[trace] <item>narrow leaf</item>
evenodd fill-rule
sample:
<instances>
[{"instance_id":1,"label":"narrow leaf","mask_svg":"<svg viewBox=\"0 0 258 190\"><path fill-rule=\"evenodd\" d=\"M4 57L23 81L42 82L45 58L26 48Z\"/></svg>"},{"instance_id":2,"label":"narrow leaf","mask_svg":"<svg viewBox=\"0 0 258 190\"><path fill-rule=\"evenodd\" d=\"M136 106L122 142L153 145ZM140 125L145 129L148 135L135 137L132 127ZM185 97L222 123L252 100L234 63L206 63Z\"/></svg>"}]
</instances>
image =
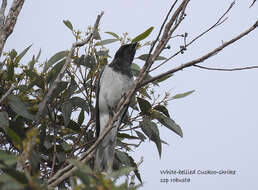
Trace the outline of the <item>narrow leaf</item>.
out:
<instances>
[{"instance_id":1,"label":"narrow leaf","mask_svg":"<svg viewBox=\"0 0 258 190\"><path fill-rule=\"evenodd\" d=\"M158 151L160 158L161 156L162 149L160 136L159 131L157 125L153 122L149 120L151 119L145 118L141 124L141 128L142 130L150 139L151 140L156 144Z\"/></svg>"},{"instance_id":2,"label":"narrow leaf","mask_svg":"<svg viewBox=\"0 0 258 190\"><path fill-rule=\"evenodd\" d=\"M68 51L61 51L57 53L49 59L50 60L46 62L44 66L43 72L46 72L50 66L51 66L60 60L64 58L65 58L68 53Z\"/></svg>"},{"instance_id":3,"label":"narrow leaf","mask_svg":"<svg viewBox=\"0 0 258 190\"><path fill-rule=\"evenodd\" d=\"M66 101L62 106L62 111L64 119L64 122L65 126L69 126L67 125L69 124L72 111L72 105L70 101Z\"/></svg>"},{"instance_id":4,"label":"narrow leaf","mask_svg":"<svg viewBox=\"0 0 258 190\"><path fill-rule=\"evenodd\" d=\"M147 100L137 97L137 100L139 104L141 112L145 115L148 115L150 112L152 106L151 105Z\"/></svg>"},{"instance_id":5,"label":"narrow leaf","mask_svg":"<svg viewBox=\"0 0 258 190\"><path fill-rule=\"evenodd\" d=\"M183 137L183 133L181 127L175 123L175 121L168 117L167 117L164 115L158 112L153 112L152 115L152 117L156 118L160 123L180 136L181 137Z\"/></svg>"},{"instance_id":6,"label":"narrow leaf","mask_svg":"<svg viewBox=\"0 0 258 190\"><path fill-rule=\"evenodd\" d=\"M4 128L9 127L9 122L8 113L4 111L2 112L0 112L0 128Z\"/></svg>"},{"instance_id":7,"label":"narrow leaf","mask_svg":"<svg viewBox=\"0 0 258 190\"><path fill-rule=\"evenodd\" d=\"M108 39L100 41L95 44L97 46L101 46L116 42L116 41L120 41L117 39Z\"/></svg>"},{"instance_id":8,"label":"narrow leaf","mask_svg":"<svg viewBox=\"0 0 258 190\"><path fill-rule=\"evenodd\" d=\"M140 139L142 141L144 141L146 138L144 134L139 131L135 131L137 135Z\"/></svg>"},{"instance_id":9,"label":"narrow leaf","mask_svg":"<svg viewBox=\"0 0 258 190\"><path fill-rule=\"evenodd\" d=\"M63 20L63 23L72 31L73 31L73 27L72 23L68 20Z\"/></svg>"},{"instance_id":10,"label":"narrow leaf","mask_svg":"<svg viewBox=\"0 0 258 190\"><path fill-rule=\"evenodd\" d=\"M78 124L81 125L82 125L83 122L85 118L84 111L83 109L82 109L78 117Z\"/></svg>"},{"instance_id":11,"label":"narrow leaf","mask_svg":"<svg viewBox=\"0 0 258 190\"><path fill-rule=\"evenodd\" d=\"M20 60L28 51L31 47L33 45L28 46L26 49L24 49L18 56Z\"/></svg>"},{"instance_id":12,"label":"narrow leaf","mask_svg":"<svg viewBox=\"0 0 258 190\"><path fill-rule=\"evenodd\" d=\"M156 110L163 113L164 114L168 117L170 117L169 113L166 107L162 105L158 105L154 107L154 110Z\"/></svg>"},{"instance_id":13,"label":"narrow leaf","mask_svg":"<svg viewBox=\"0 0 258 190\"><path fill-rule=\"evenodd\" d=\"M74 159L70 159L69 161L72 165L76 166L79 170L84 172L87 173L91 174L92 172L92 171L86 164Z\"/></svg>"},{"instance_id":14,"label":"narrow leaf","mask_svg":"<svg viewBox=\"0 0 258 190\"><path fill-rule=\"evenodd\" d=\"M159 79L155 80L156 83L159 83L164 81L168 79L172 76L173 76L173 74L169 74Z\"/></svg>"},{"instance_id":15,"label":"narrow leaf","mask_svg":"<svg viewBox=\"0 0 258 190\"><path fill-rule=\"evenodd\" d=\"M109 34L118 39L119 39L119 36L116 34L112 32L104 32L108 34Z\"/></svg>"},{"instance_id":16,"label":"narrow leaf","mask_svg":"<svg viewBox=\"0 0 258 190\"><path fill-rule=\"evenodd\" d=\"M10 95L8 98L8 102L12 110L18 114L19 115L23 116L25 118L32 120L34 120L35 116L28 112L27 108L23 102L22 102L18 96Z\"/></svg>"},{"instance_id":17,"label":"narrow leaf","mask_svg":"<svg viewBox=\"0 0 258 190\"><path fill-rule=\"evenodd\" d=\"M195 90L192 90L187 92L174 95L170 100L176 99L183 98L193 93Z\"/></svg>"},{"instance_id":18,"label":"narrow leaf","mask_svg":"<svg viewBox=\"0 0 258 190\"><path fill-rule=\"evenodd\" d=\"M150 27L150 28L146 30L146 31L135 37L132 41L133 43L136 42L142 41L144 39L148 37L154 28L155 27Z\"/></svg>"},{"instance_id":19,"label":"narrow leaf","mask_svg":"<svg viewBox=\"0 0 258 190\"><path fill-rule=\"evenodd\" d=\"M71 103L73 108L74 108L78 107L82 109L88 113L89 113L89 106L85 100L80 97L72 97L70 100Z\"/></svg>"},{"instance_id":20,"label":"narrow leaf","mask_svg":"<svg viewBox=\"0 0 258 190\"><path fill-rule=\"evenodd\" d=\"M141 55L138 57L137 58L141 60L146 61L148 57L149 54L145 54ZM158 61L162 60L166 60L167 58L160 56L158 56L158 58L157 56L155 60Z\"/></svg>"}]
</instances>

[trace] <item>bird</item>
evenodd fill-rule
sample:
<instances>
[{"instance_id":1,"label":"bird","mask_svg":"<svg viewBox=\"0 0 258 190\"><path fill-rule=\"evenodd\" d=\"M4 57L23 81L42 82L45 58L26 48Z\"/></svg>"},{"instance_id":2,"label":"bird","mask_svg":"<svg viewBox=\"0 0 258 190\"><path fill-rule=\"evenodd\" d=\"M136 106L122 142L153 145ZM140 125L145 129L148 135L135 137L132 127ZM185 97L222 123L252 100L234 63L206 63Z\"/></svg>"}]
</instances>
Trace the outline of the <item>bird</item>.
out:
<instances>
[{"instance_id":1,"label":"bird","mask_svg":"<svg viewBox=\"0 0 258 190\"><path fill-rule=\"evenodd\" d=\"M95 108L96 114L96 133L97 139L107 125L109 120L114 114L117 106L120 100L134 83L133 75L131 69L131 65L134 59L136 51L137 43L131 43L129 44L123 45L119 48L115 54L114 58L110 64L104 66L99 74L97 82L96 97L96 104ZM112 172L112 168L114 156L116 141L117 132L119 127L123 121L128 109L128 105L127 105L114 123L113 127L104 138L97 147L96 151L94 167L95 171L104 172Z\"/></svg>"}]
</instances>

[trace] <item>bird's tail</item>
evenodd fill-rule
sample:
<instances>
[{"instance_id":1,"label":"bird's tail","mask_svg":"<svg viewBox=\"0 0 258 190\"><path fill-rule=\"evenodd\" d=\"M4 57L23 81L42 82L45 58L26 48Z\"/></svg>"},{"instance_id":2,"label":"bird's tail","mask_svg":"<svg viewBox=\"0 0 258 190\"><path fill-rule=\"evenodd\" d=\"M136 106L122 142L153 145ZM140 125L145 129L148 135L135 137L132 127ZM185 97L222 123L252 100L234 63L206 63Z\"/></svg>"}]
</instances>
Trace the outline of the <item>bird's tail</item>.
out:
<instances>
[{"instance_id":1,"label":"bird's tail","mask_svg":"<svg viewBox=\"0 0 258 190\"><path fill-rule=\"evenodd\" d=\"M102 142L98 145L96 152L96 154L94 166L95 171L96 171L103 172L101 171L111 172L113 163L115 148L116 142L116 138L117 128L115 127L111 129L111 130L105 137Z\"/></svg>"}]
</instances>

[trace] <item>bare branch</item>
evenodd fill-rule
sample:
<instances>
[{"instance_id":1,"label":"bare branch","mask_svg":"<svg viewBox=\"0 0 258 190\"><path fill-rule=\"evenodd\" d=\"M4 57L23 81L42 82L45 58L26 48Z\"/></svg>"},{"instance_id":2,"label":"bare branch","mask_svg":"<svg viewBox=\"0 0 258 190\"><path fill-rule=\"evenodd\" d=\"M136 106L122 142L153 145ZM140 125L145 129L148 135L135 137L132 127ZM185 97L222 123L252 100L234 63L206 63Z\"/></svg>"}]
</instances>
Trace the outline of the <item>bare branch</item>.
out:
<instances>
[{"instance_id":1,"label":"bare branch","mask_svg":"<svg viewBox=\"0 0 258 190\"><path fill-rule=\"evenodd\" d=\"M258 20L257 19L256 23L247 30L229 41L226 42L212 51L203 56L199 58L186 63L172 69L168 71L154 77L148 80L143 82L140 86L143 86L149 83L168 75L184 69L185 68L192 66L198 63L200 63L211 57L216 54L229 45L237 41L251 32L257 28L258 24Z\"/></svg>"},{"instance_id":2,"label":"bare branch","mask_svg":"<svg viewBox=\"0 0 258 190\"><path fill-rule=\"evenodd\" d=\"M76 47L82 46L89 42L93 36L93 35L97 30L100 20L104 13L105 12L101 12L101 14L97 16L97 19L94 25L94 27L92 33L84 40L80 42L74 42L66 58L66 61L56 78L54 82L52 84L46 95L45 95L43 100L39 105L38 114L37 112L36 121L38 121L39 120L47 103L49 100L53 92L61 81L65 71L67 67L71 62L74 51Z\"/></svg>"},{"instance_id":3,"label":"bare branch","mask_svg":"<svg viewBox=\"0 0 258 190\"><path fill-rule=\"evenodd\" d=\"M251 8L254 4L256 1L257 0L253 0L253 1L249 8Z\"/></svg>"},{"instance_id":4,"label":"bare branch","mask_svg":"<svg viewBox=\"0 0 258 190\"><path fill-rule=\"evenodd\" d=\"M211 27L207 29L203 32L197 36L188 43L185 42L184 47L185 49L197 40L209 32L216 27L220 25L226 21L228 19L224 17L227 15L227 14L233 7L235 3L235 1L231 3L229 7L223 14L216 22L216 23L211 26ZM158 65L150 70L149 72L153 72L152 71L157 69L169 61L182 52L181 48L180 50L175 53L170 57L169 58ZM183 36L181 35L176 35L179 36ZM185 38L184 36L184 40L186 40Z\"/></svg>"},{"instance_id":5,"label":"bare branch","mask_svg":"<svg viewBox=\"0 0 258 190\"><path fill-rule=\"evenodd\" d=\"M247 67L233 68L229 69L227 68L221 69L223 68L214 68L206 67L198 65L193 65L193 66L198 68L207 70L220 71L234 71L247 70L254 69L258 69L258 66L251 66Z\"/></svg>"},{"instance_id":6,"label":"bare branch","mask_svg":"<svg viewBox=\"0 0 258 190\"><path fill-rule=\"evenodd\" d=\"M12 91L16 88L13 86L11 87L10 87L8 91L2 96L0 100L0 105L4 99L10 94L12 93Z\"/></svg>"},{"instance_id":7,"label":"bare branch","mask_svg":"<svg viewBox=\"0 0 258 190\"><path fill-rule=\"evenodd\" d=\"M227 18L225 18L225 17L230 10L232 9L235 4L235 1L233 1L230 5L229 7L224 13L217 21L216 23L206 30L200 34L192 40L186 45L186 47L190 45L201 37L207 33L211 30L225 22Z\"/></svg>"},{"instance_id":8,"label":"bare branch","mask_svg":"<svg viewBox=\"0 0 258 190\"><path fill-rule=\"evenodd\" d=\"M13 31L15 25L18 17L23 5L25 0L14 0L7 16L5 20L4 15L4 11L6 7L5 0L2 2L1 13L1 23L3 24L0 28L1 28L0 33L0 57L2 54L2 52L7 39Z\"/></svg>"}]
</instances>

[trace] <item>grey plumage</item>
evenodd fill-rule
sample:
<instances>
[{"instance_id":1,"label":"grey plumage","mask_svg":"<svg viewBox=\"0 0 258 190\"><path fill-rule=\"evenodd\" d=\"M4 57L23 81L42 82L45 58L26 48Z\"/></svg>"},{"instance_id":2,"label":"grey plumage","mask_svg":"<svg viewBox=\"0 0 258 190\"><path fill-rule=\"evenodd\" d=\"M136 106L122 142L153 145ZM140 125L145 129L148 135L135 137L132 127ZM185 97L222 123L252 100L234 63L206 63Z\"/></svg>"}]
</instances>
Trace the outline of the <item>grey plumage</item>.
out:
<instances>
[{"instance_id":1,"label":"grey plumage","mask_svg":"<svg viewBox=\"0 0 258 190\"><path fill-rule=\"evenodd\" d=\"M103 131L107 124L109 120L114 114L117 105L122 97L128 90L132 86L133 82L133 76L131 70L131 65L134 58L135 53L136 49L136 43L132 44L128 44L120 47L116 53L114 58L110 65L106 65L102 70L99 75L96 94L96 127L97 137L99 137L99 134ZM97 148L94 168L98 171L111 171L113 162L114 154L114 150L116 143L116 136L118 127L120 126L127 111L128 107L122 111L122 112L114 124L115 125L102 141Z\"/></svg>"}]
</instances>

